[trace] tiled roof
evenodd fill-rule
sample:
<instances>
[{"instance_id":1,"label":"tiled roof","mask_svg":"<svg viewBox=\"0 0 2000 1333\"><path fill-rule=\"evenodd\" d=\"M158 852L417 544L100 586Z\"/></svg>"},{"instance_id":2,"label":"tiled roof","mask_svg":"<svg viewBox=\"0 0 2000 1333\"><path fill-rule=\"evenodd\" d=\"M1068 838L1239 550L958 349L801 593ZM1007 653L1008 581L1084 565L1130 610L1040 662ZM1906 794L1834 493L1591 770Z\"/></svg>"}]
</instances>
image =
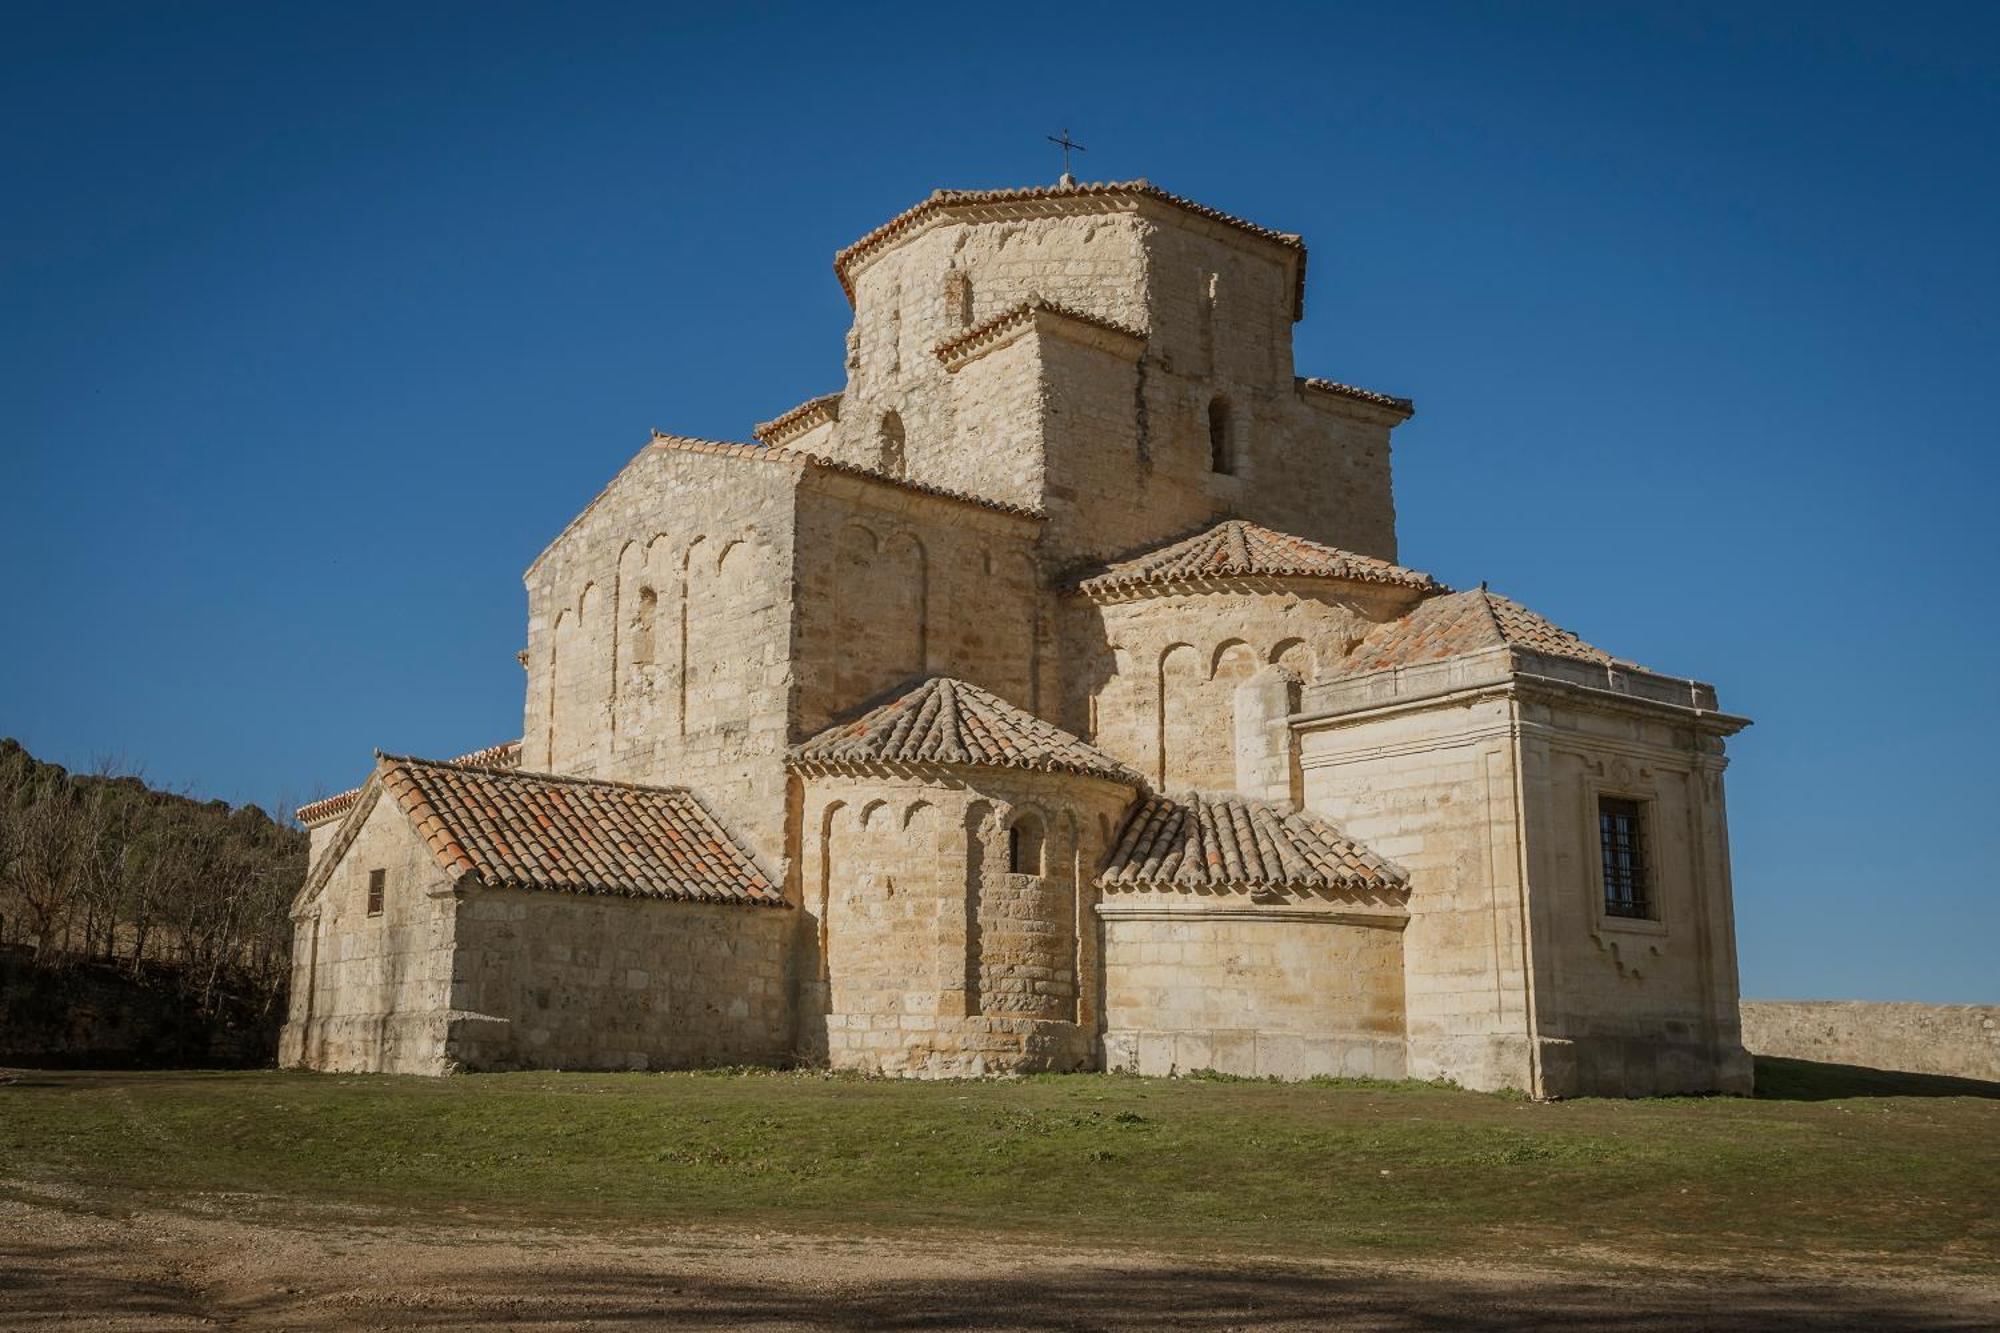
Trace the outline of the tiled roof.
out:
<instances>
[{"instance_id":1,"label":"tiled roof","mask_svg":"<svg viewBox=\"0 0 2000 1333\"><path fill-rule=\"evenodd\" d=\"M1354 650L1332 668L1332 675L1356 675L1388 668L1437 661L1506 644L1548 655L1607 665L1618 659L1509 599L1481 588L1426 599L1401 618L1376 627Z\"/></svg>"},{"instance_id":2,"label":"tiled roof","mask_svg":"<svg viewBox=\"0 0 2000 1333\"><path fill-rule=\"evenodd\" d=\"M1079 592L1100 593L1140 585L1264 577L1320 578L1350 582L1382 584L1427 591L1441 587L1430 575L1232 518L1201 532L1113 565L1077 583Z\"/></svg>"},{"instance_id":3,"label":"tiled roof","mask_svg":"<svg viewBox=\"0 0 2000 1333\"><path fill-rule=\"evenodd\" d=\"M426 843L440 867L456 879L469 876L485 886L732 904L783 906L782 896L690 791L469 766L384 755L378 772L382 787Z\"/></svg>"},{"instance_id":4,"label":"tiled roof","mask_svg":"<svg viewBox=\"0 0 2000 1333\"><path fill-rule=\"evenodd\" d=\"M1411 399L1386 394L1317 377L1309 377L1298 380L1302 387L1379 406L1398 413L1406 419L1414 415L1415 407Z\"/></svg>"},{"instance_id":5,"label":"tiled roof","mask_svg":"<svg viewBox=\"0 0 2000 1333\"><path fill-rule=\"evenodd\" d=\"M1038 313L1048 314L1124 338L1143 342L1144 334L1138 330L1049 301L1037 295L1012 307L937 345L933 352L940 361L948 363L1030 320Z\"/></svg>"},{"instance_id":6,"label":"tiled roof","mask_svg":"<svg viewBox=\"0 0 2000 1333\"><path fill-rule=\"evenodd\" d=\"M1401 869L1317 817L1234 796L1213 798L1194 796L1176 799L1150 795L1133 811L1098 879L1105 886L1160 887L1195 889L1274 888L1301 891L1333 889L1379 893L1403 888L1408 880Z\"/></svg>"},{"instance_id":7,"label":"tiled roof","mask_svg":"<svg viewBox=\"0 0 2000 1333\"><path fill-rule=\"evenodd\" d=\"M1078 738L976 686L952 677L932 677L848 722L834 725L792 749L793 762L808 766L945 765L992 766L1089 775L1138 786L1141 780L1129 769Z\"/></svg>"},{"instance_id":8,"label":"tiled roof","mask_svg":"<svg viewBox=\"0 0 2000 1333\"><path fill-rule=\"evenodd\" d=\"M837 420L843 395L842 391L835 391L809 399L772 420L757 424L753 429L753 435L766 446L776 446L818 425Z\"/></svg>"},{"instance_id":9,"label":"tiled roof","mask_svg":"<svg viewBox=\"0 0 2000 1333\"><path fill-rule=\"evenodd\" d=\"M887 221L835 254L835 272L851 304L855 296L850 273L857 262L938 214L954 208L975 208L1050 201L1083 200L1148 199L1238 230L1297 252L1299 259L1294 298L1294 320L1302 318L1307 249L1299 235L1267 228L1171 193L1143 179L1121 182L1061 183L1051 186L982 190L935 190L928 198Z\"/></svg>"},{"instance_id":10,"label":"tiled roof","mask_svg":"<svg viewBox=\"0 0 2000 1333\"><path fill-rule=\"evenodd\" d=\"M511 740L478 750L445 762L479 767L508 769L518 767L521 759L521 740ZM300 823L308 825L322 823L349 810L365 789L365 785L338 793L301 807L295 813Z\"/></svg>"}]
</instances>

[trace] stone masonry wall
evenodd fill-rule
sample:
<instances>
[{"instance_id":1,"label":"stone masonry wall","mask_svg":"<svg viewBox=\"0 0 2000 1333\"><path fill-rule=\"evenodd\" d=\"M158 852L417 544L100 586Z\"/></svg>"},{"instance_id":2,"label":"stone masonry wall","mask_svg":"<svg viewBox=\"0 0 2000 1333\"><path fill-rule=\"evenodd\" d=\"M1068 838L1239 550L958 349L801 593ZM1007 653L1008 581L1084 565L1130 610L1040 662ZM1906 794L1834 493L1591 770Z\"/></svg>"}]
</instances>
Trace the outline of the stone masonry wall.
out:
<instances>
[{"instance_id":1,"label":"stone masonry wall","mask_svg":"<svg viewBox=\"0 0 2000 1333\"><path fill-rule=\"evenodd\" d=\"M1741 1045L1720 741L1675 724L1670 716L1618 708L1596 700L1535 690L1523 697L1522 763L1528 796L1529 895L1544 1076L1553 1094L1633 1095L1750 1090L1750 1067ZM1628 798L1641 806L1651 914L1646 920L1605 915L1598 797Z\"/></svg>"},{"instance_id":2,"label":"stone masonry wall","mask_svg":"<svg viewBox=\"0 0 2000 1333\"><path fill-rule=\"evenodd\" d=\"M1850 1001L1791 1001L1747 1000L1740 1002L1744 1045L1756 1055L1979 1080L2000 1084L2000 1005L1944 1005Z\"/></svg>"},{"instance_id":3,"label":"stone masonry wall","mask_svg":"<svg viewBox=\"0 0 2000 1333\"><path fill-rule=\"evenodd\" d=\"M1237 789L1235 693L1264 666L1281 665L1310 682L1322 664L1336 661L1375 624L1392 618L1414 601L1414 594L1332 589L1323 582L1272 583L1239 591L1148 590L1096 599L1072 595L1064 599L1068 696L1061 722L1168 791Z\"/></svg>"},{"instance_id":4,"label":"stone masonry wall","mask_svg":"<svg viewBox=\"0 0 2000 1333\"><path fill-rule=\"evenodd\" d=\"M1108 783L1066 776L969 769L905 776L816 774L805 782L801 875L810 944L801 953L801 1011L826 1013L824 1054L834 1066L931 1076L1090 1066L1095 1062L1097 937L1094 928L1078 933L1095 899L1091 878L1131 794ZM1043 874L1016 873L1009 866L1007 828L1028 811L1042 826Z\"/></svg>"},{"instance_id":5,"label":"stone masonry wall","mask_svg":"<svg viewBox=\"0 0 2000 1333\"><path fill-rule=\"evenodd\" d=\"M1037 522L848 477L810 476L799 494L798 563L798 697L794 736L800 740L889 689L929 674L950 674L974 682L1033 712L1041 703L1043 677L1054 675L1052 636L1036 563Z\"/></svg>"},{"instance_id":6,"label":"stone masonry wall","mask_svg":"<svg viewBox=\"0 0 2000 1333\"><path fill-rule=\"evenodd\" d=\"M784 770L792 700L797 465L752 458L706 455L653 447L642 451L527 574L530 619L522 768L694 789L780 880L783 860Z\"/></svg>"},{"instance_id":7,"label":"stone masonry wall","mask_svg":"<svg viewBox=\"0 0 2000 1333\"><path fill-rule=\"evenodd\" d=\"M1405 1076L1402 940L1396 925L1345 922L1325 907L1259 907L1244 894L1189 901L1189 894L1123 893L1109 896L1100 907L1105 933L1105 1047L1107 1067L1155 1076L1208 1070L1257 1077L1351 1076L1396 1079Z\"/></svg>"},{"instance_id":8,"label":"stone masonry wall","mask_svg":"<svg viewBox=\"0 0 2000 1333\"><path fill-rule=\"evenodd\" d=\"M280 1064L347 1072L440 1073L445 1067L455 922L447 878L394 804L377 794L356 837L322 891L295 922L290 1016L280 1041ZM384 903L380 915L367 914L369 873L384 870Z\"/></svg>"},{"instance_id":9,"label":"stone masonry wall","mask_svg":"<svg viewBox=\"0 0 2000 1333\"><path fill-rule=\"evenodd\" d=\"M792 1054L793 1017L788 955L796 914L786 909L511 890L471 889L459 906L458 946L451 988L453 1009L479 1018L455 1029L451 1053L464 1068L668 1069L723 1064L779 1064Z\"/></svg>"}]
</instances>

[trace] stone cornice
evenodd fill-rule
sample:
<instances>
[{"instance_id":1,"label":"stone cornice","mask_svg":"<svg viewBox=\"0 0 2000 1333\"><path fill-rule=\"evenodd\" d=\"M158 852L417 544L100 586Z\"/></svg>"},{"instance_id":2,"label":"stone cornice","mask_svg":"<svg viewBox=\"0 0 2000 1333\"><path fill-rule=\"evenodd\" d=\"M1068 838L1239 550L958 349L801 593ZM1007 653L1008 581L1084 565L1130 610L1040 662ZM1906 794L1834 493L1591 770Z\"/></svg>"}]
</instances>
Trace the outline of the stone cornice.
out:
<instances>
[{"instance_id":1,"label":"stone cornice","mask_svg":"<svg viewBox=\"0 0 2000 1333\"><path fill-rule=\"evenodd\" d=\"M1051 302L1037 295L935 346L934 354L950 374L1032 332L1062 337L1070 341L1136 360L1147 342L1140 331Z\"/></svg>"},{"instance_id":2,"label":"stone cornice","mask_svg":"<svg viewBox=\"0 0 2000 1333\"><path fill-rule=\"evenodd\" d=\"M1552 700L1594 711L1626 715L1638 714L1669 721L1720 737L1733 735L1751 724L1750 719L1693 703L1702 689L1712 701L1713 690L1701 684L1612 666L1606 677L1631 676L1690 687L1690 703L1676 703L1522 669L1557 660L1510 646L1500 646L1445 663L1427 664L1425 668L1396 668L1321 686L1314 690L1314 705L1288 719L1295 731L1340 729L1403 713L1462 706L1485 698L1514 695ZM1403 691L1397 675L1452 666L1489 669L1479 677L1435 673L1436 686ZM1356 700L1350 708L1331 703L1344 693Z\"/></svg>"}]
</instances>

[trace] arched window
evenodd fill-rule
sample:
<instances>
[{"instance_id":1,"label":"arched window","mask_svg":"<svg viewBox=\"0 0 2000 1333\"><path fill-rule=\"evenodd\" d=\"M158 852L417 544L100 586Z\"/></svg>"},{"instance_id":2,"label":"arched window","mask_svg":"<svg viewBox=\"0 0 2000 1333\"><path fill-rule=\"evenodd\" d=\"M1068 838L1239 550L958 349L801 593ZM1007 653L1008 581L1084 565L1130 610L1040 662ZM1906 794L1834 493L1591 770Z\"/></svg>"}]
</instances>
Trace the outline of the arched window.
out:
<instances>
[{"instance_id":1,"label":"arched window","mask_svg":"<svg viewBox=\"0 0 2000 1333\"><path fill-rule=\"evenodd\" d=\"M1227 400L1219 396L1210 401L1208 412L1208 425L1211 472L1229 476L1235 472L1235 462L1230 435L1230 415Z\"/></svg>"},{"instance_id":2,"label":"arched window","mask_svg":"<svg viewBox=\"0 0 2000 1333\"><path fill-rule=\"evenodd\" d=\"M1033 813L1024 811L1017 815L1008 832L1009 871L1016 874L1039 875L1044 874L1044 832L1040 819Z\"/></svg>"},{"instance_id":3,"label":"arched window","mask_svg":"<svg viewBox=\"0 0 2000 1333\"><path fill-rule=\"evenodd\" d=\"M899 414L892 410L884 414L880 424L878 437L879 445L880 470L892 476L903 477L906 469L904 428Z\"/></svg>"},{"instance_id":4,"label":"arched window","mask_svg":"<svg viewBox=\"0 0 2000 1333\"><path fill-rule=\"evenodd\" d=\"M657 612L657 594L652 587L642 587L639 592L633 628L633 662L637 665L648 665L654 661L655 647L655 624Z\"/></svg>"}]
</instances>

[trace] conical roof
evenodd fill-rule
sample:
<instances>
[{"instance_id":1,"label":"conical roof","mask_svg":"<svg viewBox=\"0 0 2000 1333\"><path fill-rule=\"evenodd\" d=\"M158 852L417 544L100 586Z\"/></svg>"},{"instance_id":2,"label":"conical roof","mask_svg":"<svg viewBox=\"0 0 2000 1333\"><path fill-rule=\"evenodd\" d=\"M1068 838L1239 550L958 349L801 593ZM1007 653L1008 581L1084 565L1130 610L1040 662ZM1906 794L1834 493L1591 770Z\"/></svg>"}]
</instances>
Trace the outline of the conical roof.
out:
<instances>
[{"instance_id":1,"label":"conical roof","mask_svg":"<svg viewBox=\"0 0 2000 1333\"><path fill-rule=\"evenodd\" d=\"M1098 880L1106 886L1202 889L1273 888L1303 891L1327 888L1380 893L1406 886L1404 871L1316 816L1241 797L1192 796L1176 799L1154 796L1141 802L1126 824Z\"/></svg>"},{"instance_id":2,"label":"conical roof","mask_svg":"<svg viewBox=\"0 0 2000 1333\"><path fill-rule=\"evenodd\" d=\"M1106 592L1138 585L1265 577L1315 578L1434 591L1441 586L1428 574L1237 519L1228 519L1203 531L1114 564L1076 585L1085 593Z\"/></svg>"},{"instance_id":3,"label":"conical roof","mask_svg":"<svg viewBox=\"0 0 2000 1333\"><path fill-rule=\"evenodd\" d=\"M930 677L851 721L834 725L791 750L794 763L830 766L875 765L959 765L1003 767L1083 774L1138 786L1141 780L1123 765L1078 738L979 687L951 677Z\"/></svg>"},{"instance_id":4,"label":"conical roof","mask_svg":"<svg viewBox=\"0 0 2000 1333\"><path fill-rule=\"evenodd\" d=\"M1354 675L1400 666L1437 661L1506 644L1546 655L1606 665L1619 660L1511 599L1482 588L1428 598L1397 619L1378 626L1354 650L1334 666L1333 675Z\"/></svg>"}]
</instances>

